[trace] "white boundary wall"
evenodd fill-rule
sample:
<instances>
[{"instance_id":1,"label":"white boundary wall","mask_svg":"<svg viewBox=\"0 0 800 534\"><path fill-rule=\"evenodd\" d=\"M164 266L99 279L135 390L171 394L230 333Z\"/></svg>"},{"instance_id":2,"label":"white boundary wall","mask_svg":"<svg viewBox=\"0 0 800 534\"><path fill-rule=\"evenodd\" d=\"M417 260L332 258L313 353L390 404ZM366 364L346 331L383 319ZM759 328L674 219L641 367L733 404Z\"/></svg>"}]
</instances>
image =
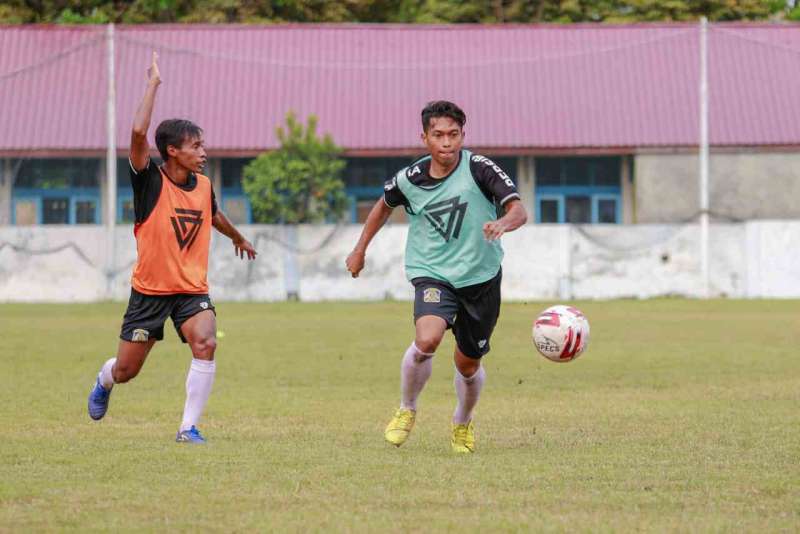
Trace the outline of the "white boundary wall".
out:
<instances>
[{"instance_id":1,"label":"white boundary wall","mask_svg":"<svg viewBox=\"0 0 800 534\"><path fill-rule=\"evenodd\" d=\"M565 225L528 225L503 237L505 252L503 290L505 300L543 300L641 298L671 295L698 296L701 291L698 225L569 226ZM343 261L360 234L360 226L299 226L296 236L298 253L293 261L287 261L287 248L282 243L289 234L279 226L245 226L240 229L255 243L260 255L254 263L237 259L227 238L214 235L209 270L212 297L218 300L282 301L287 295L287 269L296 264L299 274L299 298L304 301L337 300L411 299L414 294L403 273L403 255L407 225L390 225L381 230L368 251L366 270L354 281L345 270ZM50 226L22 227L0 226L0 302L62 302L128 299L130 271L135 259L135 243L130 225L117 227L115 271L110 277L105 274L105 228L98 226ZM710 263L712 296L752 298L769 297L800 297L800 221L760 221L738 224L716 224L711 226Z\"/></svg>"}]
</instances>

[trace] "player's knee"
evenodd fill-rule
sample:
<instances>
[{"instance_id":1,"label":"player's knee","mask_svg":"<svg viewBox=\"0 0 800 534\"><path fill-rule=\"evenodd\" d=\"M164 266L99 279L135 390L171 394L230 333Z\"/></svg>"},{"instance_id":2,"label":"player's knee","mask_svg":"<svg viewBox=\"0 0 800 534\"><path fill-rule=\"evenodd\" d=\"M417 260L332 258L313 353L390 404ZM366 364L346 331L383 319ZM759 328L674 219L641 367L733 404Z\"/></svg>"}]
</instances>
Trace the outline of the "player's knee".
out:
<instances>
[{"instance_id":1,"label":"player's knee","mask_svg":"<svg viewBox=\"0 0 800 534\"><path fill-rule=\"evenodd\" d=\"M140 367L133 365L121 363L118 361L112 369L112 376L115 383L125 383L136 377L140 369Z\"/></svg>"},{"instance_id":2,"label":"player's knee","mask_svg":"<svg viewBox=\"0 0 800 534\"><path fill-rule=\"evenodd\" d=\"M461 375L468 378L473 376L477 373L480 368L481 364L480 360L476 359L468 359L470 360L462 359L458 359L455 363L458 370Z\"/></svg>"},{"instance_id":3,"label":"player's knee","mask_svg":"<svg viewBox=\"0 0 800 534\"><path fill-rule=\"evenodd\" d=\"M191 344L193 354L196 358L203 359L213 359L217 345L216 337L210 336L201 339Z\"/></svg>"},{"instance_id":4,"label":"player's knee","mask_svg":"<svg viewBox=\"0 0 800 534\"><path fill-rule=\"evenodd\" d=\"M205 341L205 345L207 353L210 358L213 358L217 347L217 341L215 337L210 337Z\"/></svg>"},{"instance_id":5,"label":"player's knee","mask_svg":"<svg viewBox=\"0 0 800 534\"><path fill-rule=\"evenodd\" d=\"M417 336L415 343L420 352L428 354L433 354L437 349L442 340L443 335L437 334L424 333Z\"/></svg>"}]
</instances>

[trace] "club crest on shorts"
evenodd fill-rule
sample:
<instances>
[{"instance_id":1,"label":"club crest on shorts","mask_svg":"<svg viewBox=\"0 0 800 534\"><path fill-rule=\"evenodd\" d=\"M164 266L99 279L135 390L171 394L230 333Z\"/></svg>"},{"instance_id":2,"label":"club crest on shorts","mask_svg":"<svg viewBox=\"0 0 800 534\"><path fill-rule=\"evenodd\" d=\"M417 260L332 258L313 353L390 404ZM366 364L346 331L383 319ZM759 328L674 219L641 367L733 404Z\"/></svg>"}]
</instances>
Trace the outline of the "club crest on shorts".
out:
<instances>
[{"instance_id":1,"label":"club crest on shorts","mask_svg":"<svg viewBox=\"0 0 800 534\"><path fill-rule=\"evenodd\" d=\"M437 288L425 288L423 294L423 301L426 303L441 303L441 290Z\"/></svg>"},{"instance_id":2,"label":"club crest on shorts","mask_svg":"<svg viewBox=\"0 0 800 534\"><path fill-rule=\"evenodd\" d=\"M145 329L134 329L132 333L131 340L133 342L147 342L149 338L149 331Z\"/></svg>"},{"instance_id":3,"label":"club crest on shorts","mask_svg":"<svg viewBox=\"0 0 800 534\"><path fill-rule=\"evenodd\" d=\"M208 309L209 305L209 303L204 301L202 302L200 302L199 306L204 310Z\"/></svg>"}]
</instances>

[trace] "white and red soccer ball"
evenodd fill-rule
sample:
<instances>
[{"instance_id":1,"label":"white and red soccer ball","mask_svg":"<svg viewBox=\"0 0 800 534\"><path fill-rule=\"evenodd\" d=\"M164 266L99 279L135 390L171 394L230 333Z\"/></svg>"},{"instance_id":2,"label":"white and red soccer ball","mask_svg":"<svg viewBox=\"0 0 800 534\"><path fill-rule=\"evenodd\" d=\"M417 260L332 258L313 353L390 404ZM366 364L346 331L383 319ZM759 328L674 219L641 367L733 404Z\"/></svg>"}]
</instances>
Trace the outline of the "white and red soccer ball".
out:
<instances>
[{"instance_id":1,"label":"white and red soccer ball","mask_svg":"<svg viewBox=\"0 0 800 534\"><path fill-rule=\"evenodd\" d=\"M590 329L588 320L581 311L573 307L561 305L555 305L541 312L534 322L532 335L534 343L538 351L549 360L556 362L569 362L580 356L586 349L588 345Z\"/></svg>"}]
</instances>

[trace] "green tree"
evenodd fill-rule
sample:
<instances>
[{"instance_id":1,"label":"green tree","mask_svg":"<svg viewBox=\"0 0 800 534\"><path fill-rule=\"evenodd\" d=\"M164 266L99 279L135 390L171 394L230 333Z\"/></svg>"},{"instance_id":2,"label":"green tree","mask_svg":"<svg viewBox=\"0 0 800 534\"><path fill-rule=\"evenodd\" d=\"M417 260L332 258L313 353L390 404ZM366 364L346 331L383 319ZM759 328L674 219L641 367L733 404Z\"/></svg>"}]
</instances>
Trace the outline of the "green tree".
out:
<instances>
[{"instance_id":1,"label":"green tree","mask_svg":"<svg viewBox=\"0 0 800 534\"><path fill-rule=\"evenodd\" d=\"M339 156L342 151L327 134L321 138L317 134L317 118L311 114L306 125L298 121L294 113L290 112L286 118L286 127L277 127L277 135L282 147L274 151L262 153L245 167L243 187L250 200L255 222L274 223L278 222L291 224L321 222L325 220L341 217L348 205L344 184L341 175L346 163Z\"/></svg>"},{"instance_id":2,"label":"green tree","mask_svg":"<svg viewBox=\"0 0 800 534\"><path fill-rule=\"evenodd\" d=\"M609 22L613 23L651 21L676 21L697 20L703 15L712 21L747 20L759 20L781 15L787 11L786 3L779 0L558 0L495 0L487 1L465 0L399 0L397 8L389 15L397 22L490 23L530 23L547 22L566 23L589 22Z\"/></svg>"},{"instance_id":3,"label":"green tree","mask_svg":"<svg viewBox=\"0 0 800 534\"><path fill-rule=\"evenodd\" d=\"M65 24L106 24L112 21L107 11L98 8L93 8L88 14L84 14L73 11L71 8L67 8L61 12L57 20L58 23Z\"/></svg>"},{"instance_id":4,"label":"green tree","mask_svg":"<svg viewBox=\"0 0 800 534\"><path fill-rule=\"evenodd\" d=\"M204 3L191 0L135 0L131 2L125 2L126 6L120 13L118 20L119 22L136 24L137 23L170 23L180 21L185 14L194 10L195 6Z\"/></svg>"},{"instance_id":5,"label":"green tree","mask_svg":"<svg viewBox=\"0 0 800 534\"><path fill-rule=\"evenodd\" d=\"M0 24L21 24L31 22L35 15L34 11L19 2L18 2L0 4Z\"/></svg>"},{"instance_id":6,"label":"green tree","mask_svg":"<svg viewBox=\"0 0 800 534\"><path fill-rule=\"evenodd\" d=\"M2 0L0 4L0 23L100 23L104 22L147 23L157 22L242 23L329 22L470 23L606 22L615 23L658 21L689 21L704 16L711 21L757 20L787 18L794 21L800 18L800 9L783 0L276 0L266 2L262 0Z\"/></svg>"}]
</instances>

